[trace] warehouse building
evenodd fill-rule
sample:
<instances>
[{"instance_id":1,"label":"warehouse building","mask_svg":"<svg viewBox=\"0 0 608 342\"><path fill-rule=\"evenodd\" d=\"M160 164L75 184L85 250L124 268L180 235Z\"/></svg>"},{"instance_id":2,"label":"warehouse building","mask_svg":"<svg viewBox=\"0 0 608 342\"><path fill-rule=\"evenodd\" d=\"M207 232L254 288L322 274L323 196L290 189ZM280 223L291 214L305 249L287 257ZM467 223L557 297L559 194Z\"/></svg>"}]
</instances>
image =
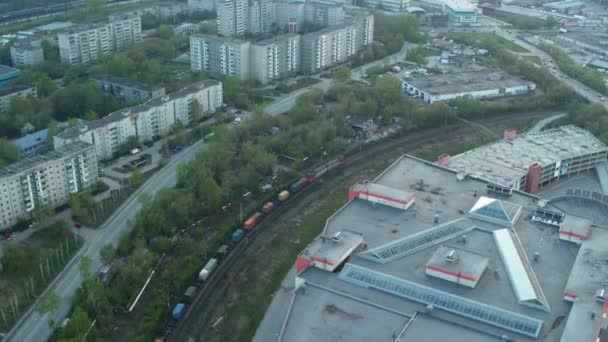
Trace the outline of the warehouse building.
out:
<instances>
[{"instance_id":1,"label":"warehouse building","mask_svg":"<svg viewBox=\"0 0 608 342\"><path fill-rule=\"evenodd\" d=\"M484 70L479 71L452 73L419 77L408 77L402 79L402 88L405 94L418 98L427 103L433 103L437 101L451 100L460 97L470 97L474 99L484 99L529 94L537 88L535 84L510 75L502 71L492 71Z\"/></svg>"},{"instance_id":2,"label":"warehouse building","mask_svg":"<svg viewBox=\"0 0 608 342\"><path fill-rule=\"evenodd\" d=\"M14 225L20 218L29 218L35 210L43 206L54 208L68 203L70 194L79 192L95 183L98 177L97 160L93 146L84 142L77 143L62 147L44 154L32 156L9 165L0 169L0 228L5 228Z\"/></svg>"},{"instance_id":3,"label":"warehouse building","mask_svg":"<svg viewBox=\"0 0 608 342\"><path fill-rule=\"evenodd\" d=\"M438 162L443 165L460 173L486 179L491 182L535 194L553 182L589 171L596 170L604 170L608 156L608 147L590 133L575 126L563 126L558 128L539 132L532 132L518 137L514 131L507 131L503 140L468 151L452 157L443 155ZM604 176L598 173L601 182L608 190L608 173Z\"/></svg>"},{"instance_id":4,"label":"warehouse building","mask_svg":"<svg viewBox=\"0 0 608 342\"><path fill-rule=\"evenodd\" d=\"M594 340L603 312L605 297L602 291L608 270L605 262L607 231L593 226L593 222L576 218L574 212L560 212L561 218L572 216L573 220L553 227L530 219L540 213L557 214L560 210L549 201L521 191L500 187L473 176L463 177L457 172L439 165L404 155L373 180L357 184L350 190L348 202L328 218L320 236L298 255L294 268L283 282L283 287L274 294L274 300L252 341L417 341L556 341L573 342ZM565 241L559 232L574 226L590 233L578 241ZM598 209L597 215L608 221L606 210ZM353 195L364 191L369 195Z\"/></svg>"},{"instance_id":5,"label":"warehouse building","mask_svg":"<svg viewBox=\"0 0 608 342\"><path fill-rule=\"evenodd\" d=\"M215 112L223 103L221 82L213 80L208 80L193 84L169 95L152 99L140 105L113 112L98 120L73 126L54 137L54 148L60 148L78 141L84 141L94 145L97 156L100 160L112 159L122 146L132 137L136 137L139 142L148 142L159 138L163 132L169 131L178 121L187 126L194 117L193 102L196 100L200 106L200 111L203 115Z\"/></svg>"}]
</instances>

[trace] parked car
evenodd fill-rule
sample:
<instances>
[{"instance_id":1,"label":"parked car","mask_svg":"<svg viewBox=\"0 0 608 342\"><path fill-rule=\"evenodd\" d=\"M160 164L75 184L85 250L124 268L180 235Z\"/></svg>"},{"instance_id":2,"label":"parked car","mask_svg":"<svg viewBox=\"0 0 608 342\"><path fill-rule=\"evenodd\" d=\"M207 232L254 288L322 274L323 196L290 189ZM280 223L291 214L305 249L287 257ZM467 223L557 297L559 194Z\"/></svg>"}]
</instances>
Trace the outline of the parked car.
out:
<instances>
[{"instance_id":1,"label":"parked car","mask_svg":"<svg viewBox=\"0 0 608 342\"><path fill-rule=\"evenodd\" d=\"M74 224L74 227L78 229L82 228L82 224L77 222Z\"/></svg>"}]
</instances>

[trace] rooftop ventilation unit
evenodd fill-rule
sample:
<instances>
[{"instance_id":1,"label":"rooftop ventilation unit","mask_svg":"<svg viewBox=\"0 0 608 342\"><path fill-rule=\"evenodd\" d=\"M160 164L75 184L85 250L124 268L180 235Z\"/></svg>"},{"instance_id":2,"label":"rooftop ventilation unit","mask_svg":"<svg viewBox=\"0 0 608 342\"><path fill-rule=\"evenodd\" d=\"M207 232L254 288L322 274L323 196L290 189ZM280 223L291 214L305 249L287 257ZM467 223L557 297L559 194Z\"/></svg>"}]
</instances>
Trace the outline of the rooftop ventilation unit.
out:
<instances>
[{"instance_id":1,"label":"rooftop ventilation unit","mask_svg":"<svg viewBox=\"0 0 608 342\"><path fill-rule=\"evenodd\" d=\"M560 212L551 211L543 208L537 207L532 217L532 221L552 226L559 228L565 217L565 214Z\"/></svg>"},{"instance_id":2,"label":"rooftop ventilation unit","mask_svg":"<svg viewBox=\"0 0 608 342\"><path fill-rule=\"evenodd\" d=\"M458 258L455 250L452 250L446 255L445 260L448 263L453 264L458 262Z\"/></svg>"},{"instance_id":3,"label":"rooftop ventilation unit","mask_svg":"<svg viewBox=\"0 0 608 342\"><path fill-rule=\"evenodd\" d=\"M330 239L333 243L337 243L341 242L343 238L342 239L341 232L337 232L337 233L330 238Z\"/></svg>"}]
</instances>

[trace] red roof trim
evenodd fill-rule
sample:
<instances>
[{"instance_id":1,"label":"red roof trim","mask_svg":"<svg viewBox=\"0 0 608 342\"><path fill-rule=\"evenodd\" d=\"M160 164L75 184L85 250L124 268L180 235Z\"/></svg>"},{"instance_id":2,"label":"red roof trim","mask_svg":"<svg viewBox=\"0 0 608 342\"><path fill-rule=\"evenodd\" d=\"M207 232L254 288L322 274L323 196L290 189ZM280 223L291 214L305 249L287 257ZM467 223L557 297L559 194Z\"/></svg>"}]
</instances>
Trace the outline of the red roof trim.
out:
<instances>
[{"instance_id":1,"label":"red roof trim","mask_svg":"<svg viewBox=\"0 0 608 342\"><path fill-rule=\"evenodd\" d=\"M475 277L467 276L460 273L453 272L436 267L431 265L427 265L427 269L429 269L435 271L453 276L474 282L478 281Z\"/></svg>"},{"instance_id":2,"label":"red roof trim","mask_svg":"<svg viewBox=\"0 0 608 342\"><path fill-rule=\"evenodd\" d=\"M570 236L581 239L587 239L589 235L590 234L584 235L575 233L570 231L562 230L561 229L560 234L561 234L565 235Z\"/></svg>"},{"instance_id":3,"label":"red roof trim","mask_svg":"<svg viewBox=\"0 0 608 342\"><path fill-rule=\"evenodd\" d=\"M364 194L369 196L374 197L401 204L408 205L412 200L415 196L415 194L411 196L406 200L402 200L396 199L386 196L376 194L365 191L359 191L360 194Z\"/></svg>"},{"instance_id":4,"label":"red roof trim","mask_svg":"<svg viewBox=\"0 0 608 342\"><path fill-rule=\"evenodd\" d=\"M311 260L325 264L331 266L333 265L333 263L325 259L323 259L316 257L312 256L314 257L311 257Z\"/></svg>"}]
</instances>

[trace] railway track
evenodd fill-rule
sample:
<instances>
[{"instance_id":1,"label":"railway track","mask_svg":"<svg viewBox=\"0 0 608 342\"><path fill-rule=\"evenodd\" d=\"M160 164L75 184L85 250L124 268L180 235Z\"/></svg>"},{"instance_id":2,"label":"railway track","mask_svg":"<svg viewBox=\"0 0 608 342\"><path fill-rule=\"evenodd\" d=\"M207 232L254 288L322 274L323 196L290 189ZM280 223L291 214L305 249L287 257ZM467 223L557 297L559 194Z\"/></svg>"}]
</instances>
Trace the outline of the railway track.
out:
<instances>
[{"instance_id":1,"label":"railway track","mask_svg":"<svg viewBox=\"0 0 608 342\"><path fill-rule=\"evenodd\" d=\"M251 259L243 256L260 237L268 237L278 233L278 227L274 224L281 219L284 214L291 210L304 207L317 199L317 192L339 182L343 176L354 170L362 167L361 162L372 160L376 157L392 149L411 150L434 141L439 137L453 137L464 131L470 131L479 132L478 122L474 125L463 122L459 122L442 127L429 129L383 141L359 151L354 151L347 155L345 165L327 175L321 182L313 183L294 195L288 202L278 208L252 231L222 261L200 290L175 328L167 337L167 341L184 341L188 339L184 330L190 328L189 318L193 315L197 316L196 325L201 326L208 326L209 320L209 313L223 296L231 281L230 276L236 272L241 261L245 262ZM526 118L542 118L548 116L547 112L530 115L526 114L507 115L484 120L482 124L489 125L507 123Z\"/></svg>"}]
</instances>

